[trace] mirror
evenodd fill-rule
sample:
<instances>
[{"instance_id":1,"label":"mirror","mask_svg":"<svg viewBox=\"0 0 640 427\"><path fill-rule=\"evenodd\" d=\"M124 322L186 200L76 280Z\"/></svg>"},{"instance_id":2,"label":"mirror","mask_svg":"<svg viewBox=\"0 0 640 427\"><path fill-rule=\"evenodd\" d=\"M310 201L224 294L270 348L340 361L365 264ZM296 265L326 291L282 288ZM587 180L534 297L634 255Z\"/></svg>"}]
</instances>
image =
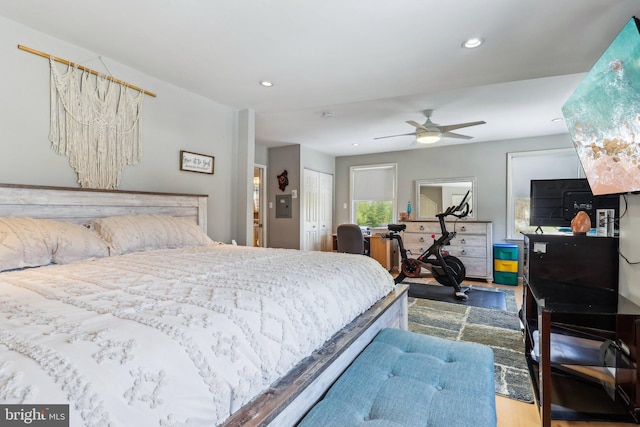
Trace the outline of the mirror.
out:
<instances>
[{"instance_id":1,"label":"mirror","mask_svg":"<svg viewBox=\"0 0 640 427\"><path fill-rule=\"evenodd\" d=\"M436 219L435 215L442 212L450 206L459 204L469 189L471 192L471 199L469 205L470 211L468 218L476 218L476 181L475 177L462 177L460 178L427 179L421 180L416 180L416 219L420 220L429 219Z\"/></svg>"}]
</instances>

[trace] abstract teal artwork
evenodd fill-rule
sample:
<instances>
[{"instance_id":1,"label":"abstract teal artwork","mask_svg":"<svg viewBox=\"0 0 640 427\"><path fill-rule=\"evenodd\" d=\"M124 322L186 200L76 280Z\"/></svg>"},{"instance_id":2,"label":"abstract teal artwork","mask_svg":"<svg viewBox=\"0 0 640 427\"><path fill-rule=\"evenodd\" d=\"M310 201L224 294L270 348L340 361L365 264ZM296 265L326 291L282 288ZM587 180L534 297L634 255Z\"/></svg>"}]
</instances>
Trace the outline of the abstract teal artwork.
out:
<instances>
[{"instance_id":1,"label":"abstract teal artwork","mask_svg":"<svg viewBox=\"0 0 640 427\"><path fill-rule=\"evenodd\" d=\"M640 191L640 20L634 17L628 22L581 82L562 108L564 118L592 191L593 195L614 194Z\"/></svg>"}]
</instances>

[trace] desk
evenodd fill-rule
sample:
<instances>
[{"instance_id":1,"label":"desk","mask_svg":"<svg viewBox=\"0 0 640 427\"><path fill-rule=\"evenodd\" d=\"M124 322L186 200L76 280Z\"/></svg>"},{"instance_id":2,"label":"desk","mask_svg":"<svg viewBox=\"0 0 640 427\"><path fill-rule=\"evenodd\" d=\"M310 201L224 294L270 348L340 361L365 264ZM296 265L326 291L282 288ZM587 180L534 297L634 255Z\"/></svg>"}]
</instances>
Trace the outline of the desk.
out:
<instances>
[{"instance_id":1,"label":"desk","mask_svg":"<svg viewBox=\"0 0 640 427\"><path fill-rule=\"evenodd\" d=\"M389 239L384 239L379 235L371 235L369 236L365 236L365 241L369 242L369 256L377 260L383 267L389 271L391 271L393 267L393 241ZM332 247L333 251L337 251L337 238L336 234L332 234Z\"/></svg>"}]
</instances>

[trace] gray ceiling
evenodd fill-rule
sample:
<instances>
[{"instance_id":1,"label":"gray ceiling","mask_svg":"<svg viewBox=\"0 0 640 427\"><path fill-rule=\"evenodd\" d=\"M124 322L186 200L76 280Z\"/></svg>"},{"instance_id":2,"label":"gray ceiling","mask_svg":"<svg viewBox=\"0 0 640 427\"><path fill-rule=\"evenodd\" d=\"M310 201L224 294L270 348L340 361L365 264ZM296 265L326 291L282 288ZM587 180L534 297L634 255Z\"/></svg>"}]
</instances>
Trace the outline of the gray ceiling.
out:
<instances>
[{"instance_id":1,"label":"gray ceiling","mask_svg":"<svg viewBox=\"0 0 640 427\"><path fill-rule=\"evenodd\" d=\"M413 140L412 136L373 140L377 137L412 132L407 120L424 122L423 109L435 109L432 120L440 124L485 120L487 124L456 131L474 137L471 141L444 139L436 144L453 144L566 133L565 123L550 121L561 116L560 108L584 75L630 18L640 12L638 0L321 0L111 0L107 3L87 0L0 0L0 15L102 55L107 65L109 58L223 104L256 112L256 142L269 146L300 144L336 156L409 149ZM469 37L483 37L485 44L474 50L463 49L460 44ZM275 86L264 89L257 82L270 79ZM331 118L322 118L325 111L334 113Z\"/></svg>"}]
</instances>

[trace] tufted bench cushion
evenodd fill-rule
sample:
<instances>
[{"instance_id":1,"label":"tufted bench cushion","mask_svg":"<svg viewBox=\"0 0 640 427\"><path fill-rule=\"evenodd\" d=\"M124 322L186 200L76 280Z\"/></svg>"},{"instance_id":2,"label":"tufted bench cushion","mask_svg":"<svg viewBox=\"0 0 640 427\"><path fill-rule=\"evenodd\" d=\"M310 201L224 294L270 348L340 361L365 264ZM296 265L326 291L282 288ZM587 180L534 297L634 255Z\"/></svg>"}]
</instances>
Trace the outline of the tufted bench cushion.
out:
<instances>
[{"instance_id":1,"label":"tufted bench cushion","mask_svg":"<svg viewBox=\"0 0 640 427\"><path fill-rule=\"evenodd\" d=\"M324 398L316 404L299 425L303 427L351 426L384 427L416 426L427 427L496 427L493 351L488 347L473 343L457 342L397 329L384 329L365 349L329 390Z\"/></svg>"}]
</instances>

